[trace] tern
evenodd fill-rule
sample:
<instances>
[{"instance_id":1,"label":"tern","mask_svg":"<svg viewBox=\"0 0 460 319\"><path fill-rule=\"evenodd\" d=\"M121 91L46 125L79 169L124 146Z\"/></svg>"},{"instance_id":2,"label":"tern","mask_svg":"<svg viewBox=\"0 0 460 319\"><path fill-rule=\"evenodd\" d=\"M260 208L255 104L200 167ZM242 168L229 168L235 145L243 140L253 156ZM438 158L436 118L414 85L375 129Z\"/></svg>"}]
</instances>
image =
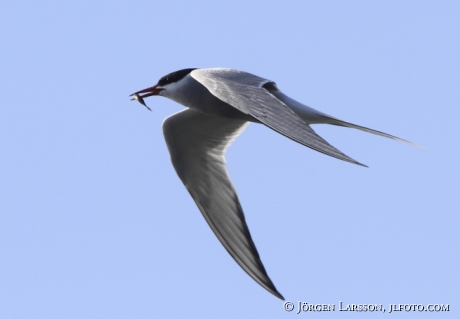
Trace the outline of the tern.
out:
<instances>
[{"instance_id":1,"label":"tern","mask_svg":"<svg viewBox=\"0 0 460 319\"><path fill-rule=\"evenodd\" d=\"M259 123L303 145L333 157L358 165L365 166L346 155L332 146L317 134L309 125L314 124L329 124L357 129L417 146L417 145L392 135L346 122L316 110L292 99L280 91L275 82L254 75L249 73L227 68L209 68L205 69L189 68L170 73L162 77L156 85L132 94L133 97L146 106L143 99L150 96L163 96L183 105L186 109L167 117L163 123L163 131L173 166L215 235L233 258L255 281L275 296L284 300L267 274L251 236L237 194L226 169L225 152L234 139L243 131L249 122Z\"/></svg>"}]
</instances>

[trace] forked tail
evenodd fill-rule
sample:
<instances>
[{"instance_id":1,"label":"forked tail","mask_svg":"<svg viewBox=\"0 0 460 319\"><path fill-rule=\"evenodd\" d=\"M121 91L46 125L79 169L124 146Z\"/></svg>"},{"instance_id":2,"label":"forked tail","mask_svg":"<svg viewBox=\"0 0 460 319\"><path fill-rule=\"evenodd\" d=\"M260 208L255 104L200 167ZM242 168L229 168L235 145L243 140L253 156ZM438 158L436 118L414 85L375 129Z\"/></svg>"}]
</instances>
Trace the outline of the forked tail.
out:
<instances>
[{"instance_id":1,"label":"forked tail","mask_svg":"<svg viewBox=\"0 0 460 319\"><path fill-rule=\"evenodd\" d=\"M405 143L410 145L424 149L426 149L426 147L416 144L389 134L379 131L347 122L331 117L327 117L328 121L326 123L339 126L352 128L360 130L385 137Z\"/></svg>"}]
</instances>

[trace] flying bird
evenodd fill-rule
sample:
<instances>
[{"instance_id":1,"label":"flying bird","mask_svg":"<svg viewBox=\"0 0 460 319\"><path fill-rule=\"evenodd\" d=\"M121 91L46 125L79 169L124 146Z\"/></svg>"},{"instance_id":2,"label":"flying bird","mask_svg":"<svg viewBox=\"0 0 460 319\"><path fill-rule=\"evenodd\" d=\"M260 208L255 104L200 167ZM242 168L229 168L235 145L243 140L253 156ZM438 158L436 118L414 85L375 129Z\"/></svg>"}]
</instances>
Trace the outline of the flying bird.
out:
<instances>
[{"instance_id":1,"label":"flying bird","mask_svg":"<svg viewBox=\"0 0 460 319\"><path fill-rule=\"evenodd\" d=\"M249 122L259 123L303 145L330 156L358 165L365 166L341 152L323 139L309 126L313 124L329 124L357 129L417 146L417 145L389 134L346 122L316 110L292 99L280 91L275 82L259 77L249 73L227 68L209 68L205 69L189 68L170 73L162 77L156 85L132 94L133 97L146 106L143 99L150 96L163 96L183 105L187 108L168 117L163 121L163 132L174 168L211 228L224 247L240 266L257 282L276 297L284 300L267 274L251 236L237 194L226 169L225 152L234 139L243 131Z\"/></svg>"}]
</instances>

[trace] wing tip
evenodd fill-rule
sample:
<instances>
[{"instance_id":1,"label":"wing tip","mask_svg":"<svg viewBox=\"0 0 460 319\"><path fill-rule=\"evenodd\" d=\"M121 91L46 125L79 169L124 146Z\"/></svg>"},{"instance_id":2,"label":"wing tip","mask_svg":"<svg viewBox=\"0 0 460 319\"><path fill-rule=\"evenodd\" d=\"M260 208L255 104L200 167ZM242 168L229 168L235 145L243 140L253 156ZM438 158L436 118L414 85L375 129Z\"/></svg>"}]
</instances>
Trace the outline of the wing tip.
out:
<instances>
[{"instance_id":1,"label":"wing tip","mask_svg":"<svg viewBox=\"0 0 460 319\"><path fill-rule=\"evenodd\" d=\"M354 162L354 164L367 168L368 168L370 167L366 165L358 162Z\"/></svg>"},{"instance_id":2,"label":"wing tip","mask_svg":"<svg viewBox=\"0 0 460 319\"><path fill-rule=\"evenodd\" d=\"M285 301L285 299L280 293L276 291L276 293L272 292L272 294L281 300Z\"/></svg>"},{"instance_id":3,"label":"wing tip","mask_svg":"<svg viewBox=\"0 0 460 319\"><path fill-rule=\"evenodd\" d=\"M281 293L277 290L273 284L272 282L269 286L264 285L260 285L273 295L278 298L284 301L285 299Z\"/></svg>"}]
</instances>

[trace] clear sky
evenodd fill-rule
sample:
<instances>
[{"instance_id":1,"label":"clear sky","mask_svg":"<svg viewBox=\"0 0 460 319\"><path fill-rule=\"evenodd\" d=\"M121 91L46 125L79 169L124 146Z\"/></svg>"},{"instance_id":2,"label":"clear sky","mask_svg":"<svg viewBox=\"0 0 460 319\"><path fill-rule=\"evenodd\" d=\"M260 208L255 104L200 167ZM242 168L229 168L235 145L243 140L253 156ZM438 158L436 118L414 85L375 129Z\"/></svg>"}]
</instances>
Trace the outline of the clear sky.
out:
<instances>
[{"instance_id":1,"label":"clear sky","mask_svg":"<svg viewBox=\"0 0 460 319\"><path fill-rule=\"evenodd\" d=\"M232 67L271 79L289 96L333 116L407 139L427 147L428 151L355 130L329 126L314 127L329 143L370 168L349 164L308 149L260 125L253 124L234 142L227 154L228 167L244 209L251 233L271 279L288 301L328 304L382 304L389 310L389 304L450 304L450 312L430 314L430 318L459 318L459 282L460 40L460 1L20 1L3 0L0 4L0 93L0 318L276 318L297 316L284 310L282 302L255 283L231 258L213 234L172 168L161 130L162 120L183 107L160 97L146 99L153 112L129 99L129 94L152 85L164 74L186 67ZM318 314L321 318L349 318L358 314L337 311ZM420 318L420 312L403 313L400 318Z\"/></svg>"}]
</instances>

